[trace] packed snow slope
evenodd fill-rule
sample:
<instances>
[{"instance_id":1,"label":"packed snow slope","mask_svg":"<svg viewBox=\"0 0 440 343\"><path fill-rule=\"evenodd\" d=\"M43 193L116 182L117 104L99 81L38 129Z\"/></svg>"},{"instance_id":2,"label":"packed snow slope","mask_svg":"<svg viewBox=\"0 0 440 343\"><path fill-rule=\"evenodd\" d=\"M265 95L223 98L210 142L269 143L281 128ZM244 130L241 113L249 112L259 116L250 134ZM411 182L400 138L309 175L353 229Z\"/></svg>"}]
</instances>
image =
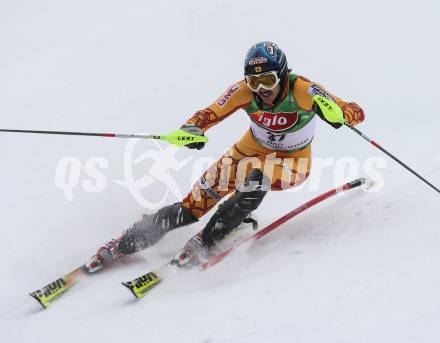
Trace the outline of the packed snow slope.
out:
<instances>
[{"instance_id":1,"label":"packed snow slope","mask_svg":"<svg viewBox=\"0 0 440 343\"><path fill-rule=\"evenodd\" d=\"M142 274L168 260L203 223L175 231L152 249L139 253L135 261L100 274L77 286L45 312L27 293L41 287L84 262L104 242L117 235L149 209L119 181L126 181L125 166L136 159L135 180L146 175L153 163L160 168L161 157L171 155L180 162L190 159L187 166L170 170L179 191L166 193L167 187L155 177L144 179L141 199L169 204L184 196L206 162L215 158L242 136L249 124L244 112L238 112L208 132L210 142L203 151L167 150L168 146L138 141L133 148L127 140L37 135L1 134L0 203L1 214L0 305L1 342L116 342L135 341L164 342L437 342L440 335L440 271L439 195L345 127L337 131L322 122L318 127L313 148L315 163L311 178L299 191L269 194L258 211L262 227L309 199L348 179L372 174L384 186L375 192L351 191L307 211L262 240L238 252L207 272L178 273L141 301L135 301L119 283ZM359 128L385 146L438 186L440 181L438 86L439 73L440 7L438 1L260 1L110 1L20 0L0 3L0 128L136 133L167 133L179 127L190 115L214 101L231 84L241 79L244 55L253 42L272 39L284 49L293 71L319 82L344 99L360 103L366 111L366 120ZM78 169L57 170L60 160L68 156ZM78 177L69 200L59 187ZM93 161L99 161L100 182L93 175ZM373 173L364 167L373 160ZM156 152L139 161L141 154Z\"/></svg>"}]
</instances>

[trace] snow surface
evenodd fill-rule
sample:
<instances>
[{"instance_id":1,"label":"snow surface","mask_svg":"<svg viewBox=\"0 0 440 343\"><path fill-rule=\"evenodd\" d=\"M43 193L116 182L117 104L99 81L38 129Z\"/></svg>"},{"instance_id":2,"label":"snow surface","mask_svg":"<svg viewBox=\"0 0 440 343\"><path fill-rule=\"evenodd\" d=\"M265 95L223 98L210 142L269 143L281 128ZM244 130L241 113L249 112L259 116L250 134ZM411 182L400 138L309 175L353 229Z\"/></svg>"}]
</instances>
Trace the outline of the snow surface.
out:
<instances>
[{"instance_id":1,"label":"snow surface","mask_svg":"<svg viewBox=\"0 0 440 343\"><path fill-rule=\"evenodd\" d=\"M267 237L240 251L206 272L178 273L142 301L135 301L119 283L144 273L169 259L201 225L175 231L150 250L141 252L133 263L114 268L78 285L45 312L27 294L71 270L91 255L100 244L117 235L145 211L126 188L113 181L124 179L123 164L127 140L10 134L1 134L0 190L2 234L0 329L2 342L150 341L154 342L438 342L440 335L440 271L439 195L389 159L380 173L386 185L378 192L365 193L358 190L337 197L297 217ZM285 50L292 70L319 82L341 97L358 102L365 108L367 120L359 127L438 186L440 181L438 90L440 50L439 2L435 1L271 1L111 1L20 0L0 3L0 123L1 128L69 130L130 133L138 132L155 133L171 132L195 111L213 102L230 84L242 78L242 61L249 46L260 40L274 40ZM60 158L77 157L84 165L91 157L104 157L109 167L103 170L107 183L104 192L85 192L81 185L73 190L73 201L67 201L62 191L55 186L55 171ZM361 161L383 155L347 129L336 131L323 123L318 129L313 148L315 157L328 158L356 157ZM335 186L336 164L324 168L318 190L307 186L296 192L270 193L257 213L264 225L307 200ZM244 133L249 123L241 111L209 132L210 143L201 153L183 149L176 153L177 158L217 157ZM190 189L192 172L189 167L174 173L183 194ZM151 194L164 194L163 184L155 183L146 190ZM137 150L158 149L152 142L137 144ZM170 193L165 203L175 202L178 198ZM81 180L91 179L82 169Z\"/></svg>"}]
</instances>

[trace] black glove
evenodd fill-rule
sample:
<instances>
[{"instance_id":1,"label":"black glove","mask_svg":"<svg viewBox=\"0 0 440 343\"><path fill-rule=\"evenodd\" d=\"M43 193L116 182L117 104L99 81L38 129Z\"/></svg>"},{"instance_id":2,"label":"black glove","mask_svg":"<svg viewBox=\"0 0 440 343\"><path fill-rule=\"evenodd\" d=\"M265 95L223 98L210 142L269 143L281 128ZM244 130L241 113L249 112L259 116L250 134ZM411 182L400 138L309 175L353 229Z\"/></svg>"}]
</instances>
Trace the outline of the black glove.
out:
<instances>
[{"instance_id":1,"label":"black glove","mask_svg":"<svg viewBox=\"0 0 440 343\"><path fill-rule=\"evenodd\" d=\"M186 124L182 126L181 125L180 129L190 134L198 136L204 136L204 134L203 130L198 127L194 125L186 125ZM191 143L184 146L190 149L195 149L200 150L204 148L205 144L204 142L198 142L194 143Z\"/></svg>"},{"instance_id":2,"label":"black glove","mask_svg":"<svg viewBox=\"0 0 440 343\"><path fill-rule=\"evenodd\" d=\"M333 123L328 121L324 116L320 108L316 102L314 102L312 108L312 109L320 118L333 127L333 128L338 129L343 125L339 123Z\"/></svg>"}]
</instances>

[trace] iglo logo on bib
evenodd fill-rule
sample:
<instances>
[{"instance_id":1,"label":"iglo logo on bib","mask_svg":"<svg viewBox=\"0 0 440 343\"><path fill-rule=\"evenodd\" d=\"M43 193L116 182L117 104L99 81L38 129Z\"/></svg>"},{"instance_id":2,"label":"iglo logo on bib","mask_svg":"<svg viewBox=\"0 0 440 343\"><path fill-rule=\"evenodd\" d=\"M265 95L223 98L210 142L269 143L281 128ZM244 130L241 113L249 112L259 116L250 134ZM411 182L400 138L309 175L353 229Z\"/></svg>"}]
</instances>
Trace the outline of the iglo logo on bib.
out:
<instances>
[{"instance_id":1,"label":"iglo logo on bib","mask_svg":"<svg viewBox=\"0 0 440 343\"><path fill-rule=\"evenodd\" d=\"M251 114L252 120L259 125L271 131L275 131L275 132L288 130L295 125L298 121L299 117L297 112L280 112L276 113L264 112L256 112Z\"/></svg>"}]
</instances>

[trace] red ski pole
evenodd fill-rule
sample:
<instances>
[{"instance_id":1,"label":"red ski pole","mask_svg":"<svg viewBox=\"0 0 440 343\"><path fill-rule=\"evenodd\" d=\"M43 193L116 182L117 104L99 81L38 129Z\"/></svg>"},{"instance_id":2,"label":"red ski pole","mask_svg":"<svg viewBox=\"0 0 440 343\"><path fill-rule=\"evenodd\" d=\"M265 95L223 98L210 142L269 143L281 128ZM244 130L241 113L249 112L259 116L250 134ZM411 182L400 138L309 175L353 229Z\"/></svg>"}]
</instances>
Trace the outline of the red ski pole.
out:
<instances>
[{"instance_id":1,"label":"red ski pole","mask_svg":"<svg viewBox=\"0 0 440 343\"><path fill-rule=\"evenodd\" d=\"M253 235L242 241L220 254L212 257L207 261L200 266L203 270L207 269L221 261L227 256L240 246L252 240L257 240L273 231L281 225L304 211L309 208L335 195L344 191L358 187L369 182L369 180L365 178L360 178L350 182L316 197L293 210L289 212L285 215L263 229L257 232Z\"/></svg>"}]
</instances>

